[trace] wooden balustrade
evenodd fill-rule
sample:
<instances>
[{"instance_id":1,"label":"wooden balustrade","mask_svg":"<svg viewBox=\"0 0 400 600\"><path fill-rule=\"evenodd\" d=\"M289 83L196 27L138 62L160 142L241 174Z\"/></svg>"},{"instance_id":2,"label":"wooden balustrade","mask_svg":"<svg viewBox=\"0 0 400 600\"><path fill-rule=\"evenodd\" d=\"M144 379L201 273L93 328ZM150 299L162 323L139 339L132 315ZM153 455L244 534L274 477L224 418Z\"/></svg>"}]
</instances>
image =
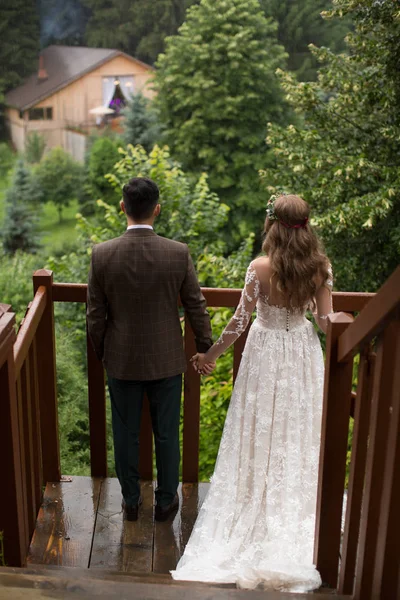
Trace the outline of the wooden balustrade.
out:
<instances>
[{"instance_id":1,"label":"wooden balustrade","mask_svg":"<svg viewBox=\"0 0 400 600\"><path fill-rule=\"evenodd\" d=\"M54 302L73 302L86 303L87 284L54 284L51 271L41 270L34 274L35 295L16 339L12 313L4 313L0 321L0 390L6 392L7 401L0 421L0 450L7 456L12 452L6 473L7 501L0 499L1 515L10 515L9 524L0 520L0 528L5 530L7 558L9 565L23 565L41 499L41 487L43 482L60 480L60 461L58 429L55 353ZM326 383L325 388L329 393L325 400L325 423L332 418L332 423L326 427L321 476L319 533L318 560L324 559L330 570L330 581L334 581L334 564L337 572L337 557L340 533L338 529L342 493L350 402L351 380L351 357L342 365L335 362L343 331L351 321L350 317L339 316L331 321L328 339L328 369L333 381L338 374L339 384ZM103 364L98 360L87 337L88 398L92 476L107 476L105 398L105 382ZM183 483L198 481L200 402L200 376L189 368L184 379L183 463L182 474ZM144 479L153 479L152 434L148 406L146 401L143 412L140 445L140 471ZM354 314L362 310L372 298L373 294L334 293L334 309ZM209 307L237 307L242 290L204 288L203 292ZM234 344L233 379L236 377L248 331ZM195 353L194 336L189 323L185 317L185 352L188 359ZM324 550L323 533L333 534L336 562L331 560L329 552ZM334 518L329 526L324 512L324 501L329 511L333 510ZM331 442L336 423L341 432L338 439ZM338 474L331 479L330 473L340 461ZM335 396L338 392L344 396L338 411L338 400ZM391 514L388 510L387 524L391 523ZM357 500L352 508L357 513ZM388 490L385 495L389 498L392 491Z\"/></svg>"},{"instance_id":2,"label":"wooden balustrade","mask_svg":"<svg viewBox=\"0 0 400 600\"><path fill-rule=\"evenodd\" d=\"M343 313L332 315L329 320L322 432L319 493L318 498L315 559L323 580L334 587L339 583L339 592L352 595L355 600L396 598L400 589L400 521L398 508L400 504L400 484L398 474L400 455L400 266L354 321ZM341 499L344 489L344 474L348 429L349 397L353 356L359 352L360 359L354 417L353 440L343 542L340 556Z\"/></svg>"}]
</instances>

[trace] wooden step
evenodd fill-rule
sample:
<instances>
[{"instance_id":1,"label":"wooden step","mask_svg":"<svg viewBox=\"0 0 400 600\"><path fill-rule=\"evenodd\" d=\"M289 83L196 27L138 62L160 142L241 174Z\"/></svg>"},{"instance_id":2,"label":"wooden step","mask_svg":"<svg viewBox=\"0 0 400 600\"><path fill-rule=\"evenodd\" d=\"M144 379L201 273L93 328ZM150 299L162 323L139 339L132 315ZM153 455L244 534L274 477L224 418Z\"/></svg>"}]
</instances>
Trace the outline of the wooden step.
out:
<instances>
[{"instance_id":1,"label":"wooden step","mask_svg":"<svg viewBox=\"0 0 400 600\"><path fill-rule=\"evenodd\" d=\"M0 600L43 600L47 599L80 600L103 600L117 598L121 600L186 600L190 595L190 600L301 600L327 600L327 595L318 593L310 594L297 594L276 592L239 590L231 586L220 586L187 582L175 582L166 575L121 573L109 572L98 569L58 568L38 568L25 569L7 568L0 568ZM349 596L335 596L335 600L349 600Z\"/></svg>"}]
</instances>

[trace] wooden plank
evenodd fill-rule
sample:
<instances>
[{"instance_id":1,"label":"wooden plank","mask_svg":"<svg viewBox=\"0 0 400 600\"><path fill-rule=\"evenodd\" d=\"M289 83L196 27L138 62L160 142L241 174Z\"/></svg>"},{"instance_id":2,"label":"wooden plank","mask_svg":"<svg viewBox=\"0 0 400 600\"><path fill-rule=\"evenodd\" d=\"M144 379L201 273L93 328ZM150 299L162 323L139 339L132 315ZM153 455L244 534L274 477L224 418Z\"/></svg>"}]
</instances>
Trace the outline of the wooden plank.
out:
<instances>
[{"instance_id":1,"label":"wooden plank","mask_svg":"<svg viewBox=\"0 0 400 600\"><path fill-rule=\"evenodd\" d=\"M389 411L390 417L389 432L387 446L387 453L379 518L378 535L372 593L372 598L389 598L400 585L400 481L399 477L400 453L400 331L399 322L397 322L397 338L393 349L395 368L392 374L393 380Z\"/></svg>"},{"instance_id":2,"label":"wooden plank","mask_svg":"<svg viewBox=\"0 0 400 600\"><path fill-rule=\"evenodd\" d=\"M40 286L35 295L33 302L30 304L28 312L22 323L18 333L16 342L14 346L14 357L16 372L18 375L23 363L26 358L40 322L46 306L46 287Z\"/></svg>"},{"instance_id":3,"label":"wooden plank","mask_svg":"<svg viewBox=\"0 0 400 600\"><path fill-rule=\"evenodd\" d=\"M165 522L155 522L153 571L156 573L162 573L167 574L170 570L175 569L178 562L183 553L190 536L200 508L205 498L209 488L210 483L186 483L179 485L178 492L180 503L180 507L176 515Z\"/></svg>"},{"instance_id":4,"label":"wooden plank","mask_svg":"<svg viewBox=\"0 0 400 600\"><path fill-rule=\"evenodd\" d=\"M110 580L95 577L96 572L92 570L88 571L86 576L77 576L74 569L70 574L63 572L59 574L54 570L43 569L41 573L33 573L28 570L22 570L18 573L7 570L0 570L0 600L26 600L27 596L31 600L42 600L52 598L62 598L66 600L103 600L114 598L121 600L185 600L189 597L194 600L326 600L326 595L317 593L311 594L305 594L236 589L232 587L183 582L159 583L147 582L124 576L117 580ZM350 600L344 596L335 596L335 600Z\"/></svg>"},{"instance_id":5,"label":"wooden plank","mask_svg":"<svg viewBox=\"0 0 400 600\"><path fill-rule=\"evenodd\" d=\"M28 513L29 512L28 505L27 474L26 454L25 445L24 417L23 412L22 388L21 381L21 373L16 378L16 400L18 416L19 436L22 483L22 491L21 489L22 496L23 512L25 524L25 547L28 548L30 542L32 531L30 528Z\"/></svg>"},{"instance_id":6,"label":"wooden plank","mask_svg":"<svg viewBox=\"0 0 400 600\"><path fill-rule=\"evenodd\" d=\"M32 424L32 403L30 383L30 370L29 353L25 361L22 366L20 374L21 388L21 407L23 428L24 446L24 455L21 459L24 461L26 482L26 493L27 515L29 531L29 539L32 535L34 530L36 520L37 510L35 498L35 478L34 474L35 470L34 463L33 437Z\"/></svg>"},{"instance_id":7,"label":"wooden plank","mask_svg":"<svg viewBox=\"0 0 400 600\"><path fill-rule=\"evenodd\" d=\"M70 482L47 483L42 505L39 511L36 527L31 544L27 561L31 565L35 564L88 567L89 563L93 536L102 480L98 478L82 477L74 476Z\"/></svg>"},{"instance_id":8,"label":"wooden plank","mask_svg":"<svg viewBox=\"0 0 400 600\"><path fill-rule=\"evenodd\" d=\"M5 316L0 317L0 380L1 402L0 437L0 454L3 458L2 471L2 493L0 493L0 529L4 535L5 560L8 565L24 566L27 550L27 536L22 489L21 453L19 439L20 435L16 395L15 374L13 347L15 340L15 315L8 312L6 325L4 324Z\"/></svg>"},{"instance_id":9,"label":"wooden plank","mask_svg":"<svg viewBox=\"0 0 400 600\"><path fill-rule=\"evenodd\" d=\"M41 437L43 464L43 476L45 481L59 481L61 476L58 425L57 392L56 383L56 359L55 342L54 311L52 297L52 287L53 275L51 271L43 269L35 272L33 276L34 292L36 293L40 286L46 287L46 306L36 333L37 365L40 399Z\"/></svg>"},{"instance_id":10,"label":"wooden plank","mask_svg":"<svg viewBox=\"0 0 400 600\"><path fill-rule=\"evenodd\" d=\"M366 306L354 322L340 337L338 345L338 358L340 362L346 360L354 351L370 341L381 331L392 317L394 313L400 304L400 265L383 285L372 300Z\"/></svg>"},{"instance_id":11,"label":"wooden plank","mask_svg":"<svg viewBox=\"0 0 400 600\"><path fill-rule=\"evenodd\" d=\"M43 473L42 464L41 434L40 429L39 387L38 382L36 351L36 341L35 337L31 346L29 355L31 368L30 369L30 383L32 399L32 426L33 448L34 480L34 487L36 512L36 516L41 504L42 498Z\"/></svg>"},{"instance_id":12,"label":"wooden plank","mask_svg":"<svg viewBox=\"0 0 400 600\"><path fill-rule=\"evenodd\" d=\"M153 481L153 435L149 403L146 393L143 400L143 402L139 443L139 471L141 479L147 481Z\"/></svg>"},{"instance_id":13,"label":"wooden plank","mask_svg":"<svg viewBox=\"0 0 400 600\"><path fill-rule=\"evenodd\" d=\"M374 376L369 437L367 453L365 486L360 528L359 545L357 560L354 598L358 600L368 600L372 597L371 593L379 532L379 523L380 507L383 488L383 479L387 448L387 444L391 414L390 409L393 395L399 391L394 389L394 379L393 375L397 366L396 347L400 333L400 324L398 320L390 324L378 340L377 356Z\"/></svg>"},{"instance_id":14,"label":"wooden plank","mask_svg":"<svg viewBox=\"0 0 400 600\"><path fill-rule=\"evenodd\" d=\"M71 283L53 283L52 288L52 297L54 302L76 302L87 303L87 284Z\"/></svg>"},{"instance_id":15,"label":"wooden plank","mask_svg":"<svg viewBox=\"0 0 400 600\"><path fill-rule=\"evenodd\" d=\"M98 359L94 351L88 332L87 333L87 352L88 386L89 419L90 441L90 455L91 473L92 477L107 477L107 441L106 418L105 376L104 368L101 360Z\"/></svg>"},{"instance_id":16,"label":"wooden plank","mask_svg":"<svg viewBox=\"0 0 400 600\"><path fill-rule=\"evenodd\" d=\"M194 483L198 481L199 463L200 410L200 375L195 371L190 362L190 358L197 352L196 348L194 335L187 315L185 315L185 352L188 365L186 373L184 375L184 406L183 429L183 450L182 473L182 479L184 483Z\"/></svg>"},{"instance_id":17,"label":"wooden plank","mask_svg":"<svg viewBox=\"0 0 400 600\"><path fill-rule=\"evenodd\" d=\"M370 418L370 412L372 393L373 372L375 357L367 350L360 358L357 393L355 405L354 426L346 512L345 525L343 537L338 589L341 594L353 594L355 570L363 494Z\"/></svg>"},{"instance_id":18,"label":"wooden plank","mask_svg":"<svg viewBox=\"0 0 400 600\"><path fill-rule=\"evenodd\" d=\"M326 346L327 350L325 372L319 471L319 478L317 500L315 545L314 550L314 560L321 575L323 582L335 589L337 582L341 528L342 506L344 489L351 393L353 360L340 364L337 359L337 345L339 337L352 321L352 317L344 313L337 313L328 316L328 330Z\"/></svg>"},{"instance_id":19,"label":"wooden plank","mask_svg":"<svg viewBox=\"0 0 400 600\"><path fill-rule=\"evenodd\" d=\"M351 292L333 292L332 295L333 304L333 308L335 312L351 312L349 313L359 312L364 309L364 308L375 295L375 293Z\"/></svg>"},{"instance_id":20,"label":"wooden plank","mask_svg":"<svg viewBox=\"0 0 400 600\"><path fill-rule=\"evenodd\" d=\"M141 491L143 502L139 510L139 519L135 522L129 522L123 519L121 503L122 499L121 490L118 480L114 478L103 481L96 524L93 541L93 546L90 563L90 569L106 568L121 571L151 572L153 559L153 485L151 481L141 482Z\"/></svg>"}]
</instances>

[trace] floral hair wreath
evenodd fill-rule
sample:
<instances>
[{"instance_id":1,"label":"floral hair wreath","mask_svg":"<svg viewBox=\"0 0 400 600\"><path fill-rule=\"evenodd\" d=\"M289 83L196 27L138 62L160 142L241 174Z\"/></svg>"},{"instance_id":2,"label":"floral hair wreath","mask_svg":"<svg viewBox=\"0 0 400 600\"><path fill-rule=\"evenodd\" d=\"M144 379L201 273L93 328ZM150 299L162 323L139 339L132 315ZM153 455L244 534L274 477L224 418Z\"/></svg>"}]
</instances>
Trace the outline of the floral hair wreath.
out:
<instances>
[{"instance_id":1,"label":"floral hair wreath","mask_svg":"<svg viewBox=\"0 0 400 600\"><path fill-rule=\"evenodd\" d=\"M266 213L268 219L273 220L277 220L288 229L296 229L303 228L307 225L308 221L308 217L305 218L302 223L298 224L291 225L286 223L277 217L275 210L275 201L280 197L290 195L286 192L282 191L278 191L278 192L272 195L269 200L267 204Z\"/></svg>"}]
</instances>

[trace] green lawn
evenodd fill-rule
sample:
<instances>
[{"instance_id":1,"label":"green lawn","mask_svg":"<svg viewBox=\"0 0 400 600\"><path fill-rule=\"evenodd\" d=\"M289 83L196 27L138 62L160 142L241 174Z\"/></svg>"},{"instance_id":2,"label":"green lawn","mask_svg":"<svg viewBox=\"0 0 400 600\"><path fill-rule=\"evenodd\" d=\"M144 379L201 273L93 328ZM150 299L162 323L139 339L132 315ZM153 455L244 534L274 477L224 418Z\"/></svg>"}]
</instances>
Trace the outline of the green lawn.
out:
<instances>
[{"instance_id":1,"label":"green lawn","mask_svg":"<svg viewBox=\"0 0 400 600\"><path fill-rule=\"evenodd\" d=\"M60 224L58 213L55 207L52 203L48 203L43 206L37 207L40 213L39 224L39 232L42 246L46 254L50 255L54 252L60 250L66 244L73 243L77 237L75 216L79 209L77 201L73 201L70 205L63 210L63 219ZM4 220L5 202L5 192L9 185L8 178L0 178L0 231Z\"/></svg>"},{"instance_id":2,"label":"green lawn","mask_svg":"<svg viewBox=\"0 0 400 600\"><path fill-rule=\"evenodd\" d=\"M66 244L72 243L77 239L76 224L76 214L79 210L77 201L73 201L70 205L63 210L63 218L60 223L58 213L55 207L52 203L48 203L43 206L40 221L41 242L45 250L49 253L59 250Z\"/></svg>"}]
</instances>

